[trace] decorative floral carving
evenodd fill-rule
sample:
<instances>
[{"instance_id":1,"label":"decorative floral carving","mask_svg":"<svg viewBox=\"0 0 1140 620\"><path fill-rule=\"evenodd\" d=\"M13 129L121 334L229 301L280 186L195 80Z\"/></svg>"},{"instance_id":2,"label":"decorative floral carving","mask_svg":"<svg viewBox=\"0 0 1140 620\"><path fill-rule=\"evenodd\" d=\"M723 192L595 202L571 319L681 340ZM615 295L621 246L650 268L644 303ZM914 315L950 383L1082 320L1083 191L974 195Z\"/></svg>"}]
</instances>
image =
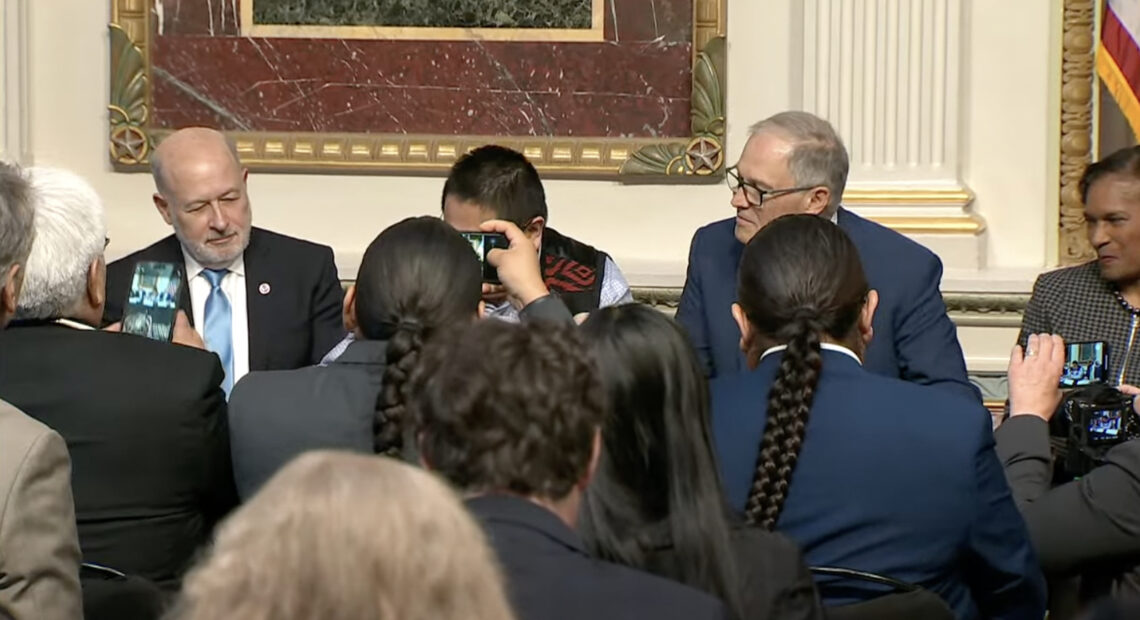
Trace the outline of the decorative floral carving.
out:
<instances>
[{"instance_id":1,"label":"decorative floral carving","mask_svg":"<svg viewBox=\"0 0 1140 620\"><path fill-rule=\"evenodd\" d=\"M1059 260L1062 265L1081 263L1092 257L1092 251L1086 239L1082 203L1078 186L1081 174L1092 158L1092 135L1095 33L1094 27L1095 11L1095 0L1065 0L1063 18L1061 96Z\"/></svg>"}]
</instances>

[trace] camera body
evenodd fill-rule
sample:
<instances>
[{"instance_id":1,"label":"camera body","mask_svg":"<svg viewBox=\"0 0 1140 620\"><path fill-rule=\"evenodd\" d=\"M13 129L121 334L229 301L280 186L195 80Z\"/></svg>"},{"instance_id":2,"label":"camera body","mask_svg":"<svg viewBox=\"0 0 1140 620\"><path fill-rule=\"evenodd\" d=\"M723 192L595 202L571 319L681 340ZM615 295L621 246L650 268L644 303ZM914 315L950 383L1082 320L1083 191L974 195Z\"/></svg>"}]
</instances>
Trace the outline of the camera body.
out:
<instances>
[{"instance_id":1,"label":"camera body","mask_svg":"<svg viewBox=\"0 0 1140 620\"><path fill-rule=\"evenodd\" d=\"M1115 446L1140 436L1140 417L1134 411L1132 398L1107 385L1093 385L1077 389L1065 396L1059 413L1053 420L1061 422L1058 429L1066 439L1064 453L1064 468L1070 475L1080 476L1102 463L1106 452Z\"/></svg>"},{"instance_id":2,"label":"camera body","mask_svg":"<svg viewBox=\"0 0 1140 620\"><path fill-rule=\"evenodd\" d=\"M1133 398L1108 385L1106 380L1109 363L1107 346L1103 341L1067 344L1065 373L1061 380L1061 387L1070 389L1063 398L1061 406L1051 425L1051 435L1064 442L1060 450L1065 472L1072 476L1080 476L1102 463L1105 453L1114 446L1140 436L1140 417L1134 411Z\"/></svg>"}]
</instances>

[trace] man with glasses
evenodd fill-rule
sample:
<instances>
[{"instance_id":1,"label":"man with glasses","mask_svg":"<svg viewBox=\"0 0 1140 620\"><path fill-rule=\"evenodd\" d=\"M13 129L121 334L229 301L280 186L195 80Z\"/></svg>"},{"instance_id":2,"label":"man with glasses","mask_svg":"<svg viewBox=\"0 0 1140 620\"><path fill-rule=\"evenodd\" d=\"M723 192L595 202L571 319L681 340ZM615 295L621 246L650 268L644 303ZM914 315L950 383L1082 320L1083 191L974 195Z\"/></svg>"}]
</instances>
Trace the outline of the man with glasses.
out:
<instances>
[{"instance_id":1,"label":"man with glasses","mask_svg":"<svg viewBox=\"0 0 1140 620\"><path fill-rule=\"evenodd\" d=\"M828 219L844 230L858 247L865 271L880 300L873 322L874 336L863 362L873 372L918 383L942 386L978 401L979 392L967 379L964 357L940 294L941 262L932 252L902 235L858 216L840 206L849 166L847 151L829 122L805 112L792 111L779 113L754 125L737 165L726 173L736 217L703 226L693 237L685 286L677 313L711 376L732 374L747 369L740 347L740 333L730 311L736 297L736 270L743 248L759 230L780 216L808 212Z\"/></svg>"}]
</instances>

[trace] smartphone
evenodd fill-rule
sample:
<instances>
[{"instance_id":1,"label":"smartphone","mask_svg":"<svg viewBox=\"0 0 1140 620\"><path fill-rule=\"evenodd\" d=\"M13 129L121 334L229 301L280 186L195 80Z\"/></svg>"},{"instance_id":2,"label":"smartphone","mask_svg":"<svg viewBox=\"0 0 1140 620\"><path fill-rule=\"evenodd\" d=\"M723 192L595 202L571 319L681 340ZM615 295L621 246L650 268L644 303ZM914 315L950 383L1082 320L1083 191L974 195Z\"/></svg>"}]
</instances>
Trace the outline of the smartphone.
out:
<instances>
[{"instance_id":1,"label":"smartphone","mask_svg":"<svg viewBox=\"0 0 1140 620\"><path fill-rule=\"evenodd\" d=\"M175 263L163 262L141 261L136 263L122 319L122 332L143 336L151 339L168 342L172 340L174 322L182 294L184 282L181 266Z\"/></svg>"},{"instance_id":2,"label":"smartphone","mask_svg":"<svg viewBox=\"0 0 1140 620\"><path fill-rule=\"evenodd\" d=\"M1101 340L1093 342L1067 343L1065 364L1060 382L1061 388L1072 388L1105 383L1109 369L1109 361L1107 344Z\"/></svg>"},{"instance_id":3,"label":"smartphone","mask_svg":"<svg viewBox=\"0 0 1140 620\"><path fill-rule=\"evenodd\" d=\"M496 268L487 261L487 254L494 249L509 249L509 242L504 234L498 233L474 232L461 232L462 236L467 239L482 265L482 279L484 283L500 284Z\"/></svg>"}]
</instances>

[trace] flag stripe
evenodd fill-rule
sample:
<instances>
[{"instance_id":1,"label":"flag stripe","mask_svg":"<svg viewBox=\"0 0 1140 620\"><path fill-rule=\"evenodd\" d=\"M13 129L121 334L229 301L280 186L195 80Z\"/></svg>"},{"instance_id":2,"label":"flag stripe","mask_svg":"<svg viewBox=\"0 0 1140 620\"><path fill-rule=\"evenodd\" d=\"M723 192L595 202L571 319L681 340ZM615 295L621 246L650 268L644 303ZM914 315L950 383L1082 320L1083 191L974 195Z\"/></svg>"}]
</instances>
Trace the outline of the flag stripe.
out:
<instances>
[{"instance_id":1,"label":"flag stripe","mask_svg":"<svg viewBox=\"0 0 1140 620\"><path fill-rule=\"evenodd\" d=\"M1140 92L1140 50L1128 31L1124 27L1114 10L1110 9L1105 11L1101 36L1102 47L1101 51L1107 51L1117 68L1119 73L1131 88L1134 93Z\"/></svg>"},{"instance_id":2,"label":"flag stripe","mask_svg":"<svg viewBox=\"0 0 1140 620\"><path fill-rule=\"evenodd\" d=\"M1101 45L1096 56L1096 65L1098 75L1115 100L1129 124L1135 136L1140 136L1140 102L1135 91L1125 78L1107 50Z\"/></svg>"}]
</instances>

